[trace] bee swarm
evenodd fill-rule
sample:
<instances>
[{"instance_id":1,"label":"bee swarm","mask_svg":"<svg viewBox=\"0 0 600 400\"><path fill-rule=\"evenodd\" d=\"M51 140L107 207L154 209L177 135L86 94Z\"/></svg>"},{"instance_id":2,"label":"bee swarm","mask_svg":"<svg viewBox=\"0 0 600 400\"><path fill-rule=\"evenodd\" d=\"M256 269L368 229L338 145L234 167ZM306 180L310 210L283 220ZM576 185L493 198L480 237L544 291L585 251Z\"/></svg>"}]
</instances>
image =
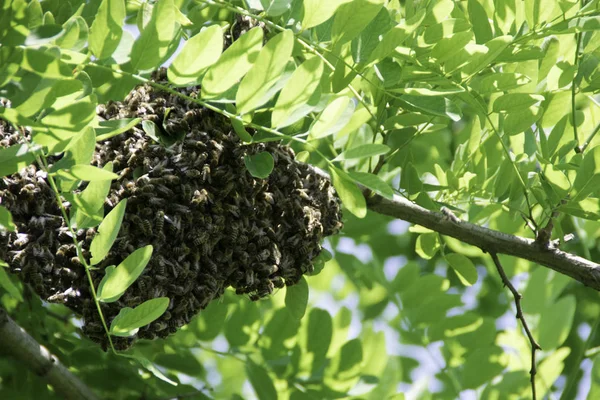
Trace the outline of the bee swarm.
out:
<instances>
[{"instance_id":1,"label":"bee swarm","mask_svg":"<svg viewBox=\"0 0 600 400\"><path fill-rule=\"evenodd\" d=\"M91 272L96 289L107 266L117 265L135 250L150 244L154 247L153 256L143 273L117 302L100 304L108 325L123 307L134 307L149 299L164 296L171 298L168 311L153 323L140 329L135 337L112 337L118 349L128 348L136 338L153 339L174 333L230 286L239 294L248 294L253 301L268 296L276 288L294 284L313 269L311 261L319 254L323 238L338 232L341 227L340 202L330 182L307 165L297 162L291 149L275 143L242 145L226 118L171 94L143 85L133 90L123 102L113 102L97 108L100 119L141 118L163 126L164 134L184 137L168 148L159 144L146 135L139 124L129 131L97 144L92 164L102 167L111 161L119 178L113 182L105 204L105 216L122 198L128 201L124 219L116 241L107 257ZM15 174L0 179L0 203L12 212L19 233L0 234L0 258L46 301L64 303L84 318L83 333L106 348L107 339L91 296L88 280L45 175L35 163ZM268 151L275 160L274 169L267 179L251 177L244 164L244 156ZM0 148L20 142L19 134L8 124L0 120ZM77 230L77 241L82 243L83 255L89 260L89 248L98 228ZM198 88L180 88L181 92L193 97L197 96ZM164 79L164 71L155 75L155 79Z\"/></svg>"}]
</instances>

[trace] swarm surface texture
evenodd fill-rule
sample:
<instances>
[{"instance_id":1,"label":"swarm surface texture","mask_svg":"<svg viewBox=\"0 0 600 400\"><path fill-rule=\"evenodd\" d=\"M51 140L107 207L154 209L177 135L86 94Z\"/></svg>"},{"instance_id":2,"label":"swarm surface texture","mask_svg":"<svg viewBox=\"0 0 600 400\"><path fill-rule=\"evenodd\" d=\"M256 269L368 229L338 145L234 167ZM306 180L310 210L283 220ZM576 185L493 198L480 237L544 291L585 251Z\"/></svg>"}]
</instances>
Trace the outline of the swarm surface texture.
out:
<instances>
[{"instance_id":1,"label":"swarm surface texture","mask_svg":"<svg viewBox=\"0 0 600 400\"><path fill-rule=\"evenodd\" d=\"M137 338L152 339L174 333L213 300L221 296L227 287L256 300L269 295L276 288L296 284L303 274L312 272L312 261L320 252L323 238L338 232L341 227L340 202L329 180L307 165L296 161L291 148L275 143L243 145L231 128L229 121L218 114L144 84L133 90L124 101L98 106L98 117L103 120L139 117L159 128L163 136L174 140L171 146L159 144L145 133L141 123L129 131L97 144L92 164L102 167L111 161L119 179L113 181L105 206L105 215L123 199L127 199L126 211L118 237L109 254L91 273L96 289L107 266L117 265L135 250L150 244L155 248L151 259L143 273L117 302L100 304L109 325L122 307L134 307L149 299L164 296L170 298L169 308L164 315L129 338L113 337L116 348L125 349ZM107 340L91 295L84 269L79 260L74 243L56 202L45 173L35 164L0 180L0 203L11 210L19 232L0 235L0 257L46 301L63 303L84 317L83 333L106 348ZM263 151L269 152L275 160L274 169L267 179L253 178L245 167L244 158ZM4 121L0 121L0 147L8 147L21 141L17 132ZM89 261L89 248L98 228L78 229L76 240L82 244L83 254ZM191 97L197 96L198 88L183 88L179 91ZM69 212L70 204L65 200L64 204Z\"/></svg>"}]
</instances>

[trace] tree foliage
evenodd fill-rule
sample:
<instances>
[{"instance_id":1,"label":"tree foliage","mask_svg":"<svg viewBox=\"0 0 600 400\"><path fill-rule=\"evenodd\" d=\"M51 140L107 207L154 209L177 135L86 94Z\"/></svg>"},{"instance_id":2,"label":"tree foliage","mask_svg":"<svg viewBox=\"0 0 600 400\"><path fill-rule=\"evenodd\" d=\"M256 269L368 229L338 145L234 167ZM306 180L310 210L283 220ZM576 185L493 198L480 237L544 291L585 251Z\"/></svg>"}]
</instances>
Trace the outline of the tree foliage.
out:
<instances>
[{"instance_id":1,"label":"tree foliage","mask_svg":"<svg viewBox=\"0 0 600 400\"><path fill-rule=\"evenodd\" d=\"M311 276L256 303L229 290L176 334L164 340L142 341L126 352L106 352L79 334L80 319L64 306L42 302L29 287L0 267L0 302L12 318L101 397L163 399L185 394L195 398L384 399L417 398L457 398L472 391L480 398L575 398L577 393L595 398L600 387L598 283L584 276L597 273L600 197L600 8L599 0L470 0L466 1L362 0L259 0L61 1L0 1L0 118L31 135L31 141L0 149L0 176L14 174L31 163L64 153L57 169L49 171L55 193L76 205L70 219L74 229L99 226L88 260L80 254L86 273L104 258L114 242L123 218L125 201L105 216L102 205L114 175L111 164L102 169L89 166L95 143L127 131L141 120L99 121L96 106L123 99L135 86L148 82L151 72L165 65L170 87L150 82L163 90L200 85L199 97L190 100L227 117L243 143L279 141L295 148L298 158L328 172L346 210L343 233L330 239ZM506 247L477 248L456 230L404 224L392 217L395 198L437 213L441 226L468 226L466 222L509 235L525 238L532 254L561 254L558 249L580 256L569 271L551 263L540 265ZM0 398L61 398L46 382L13 358L0 359ZM93 290L97 302L115 302L142 272L152 254L152 246L139 249L119 265L107 268L105 279ZM103 328L115 336L126 336L159 317L167 308L161 297L125 310ZM273 168L273 157L267 151L244 159L250 175L267 178ZM0 231L16 230L10 212L0 205ZM80 181L91 182L83 192L72 193ZM392 202L387 216L374 204ZM158 129L145 122L143 131L152 136ZM240 35L240 26L250 21L252 26Z\"/></svg>"}]
</instances>

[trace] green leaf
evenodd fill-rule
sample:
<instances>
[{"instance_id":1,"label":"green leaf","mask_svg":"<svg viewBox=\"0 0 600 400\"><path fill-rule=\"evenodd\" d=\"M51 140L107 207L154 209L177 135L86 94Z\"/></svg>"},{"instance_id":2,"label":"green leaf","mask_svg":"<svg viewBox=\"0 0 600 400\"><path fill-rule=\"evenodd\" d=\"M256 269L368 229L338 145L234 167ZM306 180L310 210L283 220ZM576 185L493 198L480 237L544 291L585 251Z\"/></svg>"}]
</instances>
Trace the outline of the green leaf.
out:
<instances>
[{"instance_id":1,"label":"green leaf","mask_svg":"<svg viewBox=\"0 0 600 400\"><path fill-rule=\"evenodd\" d=\"M121 39L122 33L122 26L126 13L124 0L103 0L100 5L90 28L89 43L89 49L97 59L103 59L111 56L116 49Z\"/></svg>"},{"instance_id":2,"label":"green leaf","mask_svg":"<svg viewBox=\"0 0 600 400\"><path fill-rule=\"evenodd\" d=\"M253 137L246 129L243 123L239 120L235 118L230 118L230 121L235 132L241 140L245 143L250 143L253 141ZM230 113L236 115L237 111L234 105L230 104L226 104L226 110Z\"/></svg>"},{"instance_id":3,"label":"green leaf","mask_svg":"<svg viewBox=\"0 0 600 400\"><path fill-rule=\"evenodd\" d=\"M151 19L134 43L131 52L131 66L134 71L143 71L155 68L163 62L169 54L170 46L171 42L175 37L179 29L179 25L176 21L176 11L173 0L164 0L157 3L153 10Z\"/></svg>"},{"instance_id":4,"label":"green leaf","mask_svg":"<svg viewBox=\"0 0 600 400\"><path fill-rule=\"evenodd\" d=\"M302 2L303 6L303 10L302 29L305 30L321 24L333 16L339 6L346 2L343 0L333 0L329 1L315 0L305 0Z\"/></svg>"},{"instance_id":5,"label":"green leaf","mask_svg":"<svg viewBox=\"0 0 600 400\"><path fill-rule=\"evenodd\" d=\"M500 92L510 90L527 84L531 82L531 80L527 75L516 73L493 73L476 81L472 82L471 86L480 94L485 94L495 92Z\"/></svg>"},{"instance_id":6,"label":"green leaf","mask_svg":"<svg viewBox=\"0 0 600 400\"><path fill-rule=\"evenodd\" d=\"M502 348L495 346L489 346L474 350L467 356L462 367L462 382L465 388L476 388L489 381L503 371L506 366L507 356Z\"/></svg>"},{"instance_id":7,"label":"green leaf","mask_svg":"<svg viewBox=\"0 0 600 400\"><path fill-rule=\"evenodd\" d=\"M438 43L444 38L449 38L459 33L463 32L470 31L471 26L465 19L459 18L449 18L430 26L424 31L423 39L426 43L432 45Z\"/></svg>"},{"instance_id":8,"label":"green leaf","mask_svg":"<svg viewBox=\"0 0 600 400\"><path fill-rule=\"evenodd\" d=\"M240 37L224 52L216 63L210 67L202 81L202 97L207 98L216 97L229 89L237 83L248 71L256 61L262 47L263 35L263 30L259 27L255 27Z\"/></svg>"},{"instance_id":9,"label":"green leaf","mask_svg":"<svg viewBox=\"0 0 600 400\"><path fill-rule=\"evenodd\" d=\"M259 400L269 400L278 398L276 390L273 383L266 370L261 366L248 359L245 365L246 373L251 384Z\"/></svg>"},{"instance_id":10,"label":"green leaf","mask_svg":"<svg viewBox=\"0 0 600 400\"><path fill-rule=\"evenodd\" d=\"M388 153L391 149L389 147L383 144L378 144L372 143L358 146L347 150L342 153L335 158L335 160L346 160L360 158L367 158Z\"/></svg>"},{"instance_id":11,"label":"green leaf","mask_svg":"<svg viewBox=\"0 0 600 400\"><path fill-rule=\"evenodd\" d=\"M53 173L56 171L65 170L79 164L87 165L92 159L95 148L95 138L96 138L94 129L90 127L86 127L81 133L73 137L65 150L65 154L62 159L55 163L49 171L49 172ZM61 179L59 182L59 190L63 192L68 192L74 189L77 184L76 180Z\"/></svg>"},{"instance_id":12,"label":"green leaf","mask_svg":"<svg viewBox=\"0 0 600 400\"><path fill-rule=\"evenodd\" d=\"M306 325L306 339L303 345L307 353L312 354L312 370L317 371L321 368L326 358L332 339L334 330L332 319L329 313L325 310L317 308L312 308L309 313L308 318L304 320Z\"/></svg>"},{"instance_id":13,"label":"green leaf","mask_svg":"<svg viewBox=\"0 0 600 400\"><path fill-rule=\"evenodd\" d=\"M473 28L474 33L476 38L476 43L481 44L485 43L489 41L493 38L493 35L488 16L484 8L478 0L468 0L468 7L469 19Z\"/></svg>"},{"instance_id":14,"label":"green leaf","mask_svg":"<svg viewBox=\"0 0 600 400\"><path fill-rule=\"evenodd\" d=\"M427 260L432 258L436 254L440 247L439 237L437 233L432 232L422 234L417 237L415 248L416 253L422 258Z\"/></svg>"},{"instance_id":15,"label":"green leaf","mask_svg":"<svg viewBox=\"0 0 600 400\"><path fill-rule=\"evenodd\" d=\"M332 41L336 47L351 40L358 36L376 16L383 6L384 0L355 0L341 5L335 14L331 34Z\"/></svg>"},{"instance_id":16,"label":"green leaf","mask_svg":"<svg viewBox=\"0 0 600 400\"><path fill-rule=\"evenodd\" d=\"M95 265L102 261L108 253L118 234L122 222L126 207L127 199L122 199L115 207L104 219L98 228L98 232L92 241L90 248L92 256L91 261L91 265Z\"/></svg>"},{"instance_id":17,"label":"green leaf","mask_svg":"<svg viewBox=\"0 0 600 400\"><path fill-rule=\"evenodd\" d=\"M306 163L309 159L310 157L310 153L307 151L301 151L296 154L295 159L298 161Z\"/></svg>"},{"instance_id":18,"label":"green leaf","mask_svg":"<svg viewBox=\"0 0 600 400\"><path fill-rule=\"evenodd\" d=\"M264 179L268 177L272 171L274 166L274 160L272 156L269 152L262 152L249 156L244 156L244 162L247 169L253 177Z\"/></svg>"},{"instance_id":19,"label":"green leaf","mask_svg":"<svg viewBox=\"0 0 600 400\"><path fill-rule=\"evenodd\" d=\"M285 303L286 308L290 313L294 319L299 320L304 316L308 303L309 291L307 283L303 276L298 282L298 283L292 286L287 286L286 290Z\"/></svg>"},{"instance_id":20,"label":"green leaf","mask_svg":"<svg viewBox=\"0 0 600 400\"><path fill-rule=\"evenodd\" d=\"M349 98L344 96L335 99L322 111L313 124L310 130L310 138L315 139L322 138L335 133L342 129L351 119L355 108L354 102Z\"/></svg>"},{"instance_id":21,"label":"green leaf","mask_svg":"<svg viewBox=\"0 0 600 400\"><path fill-rule=\"evenodd\" d=\"M483 69L489 66L512 42L512 36L499 36L485 43L485 46L487 51L482 54L475 55L471 61L463 68L464 72L472 76Z\"/></svg>"},{"instance_id":22,"label":"green leaf","mask_svg":"<svg viewBox=\"0 0 600 400\"><path fill-rule=\"evenodd\" d=\"M115 136L127 131L131 129L142 120L139 118L126 118L124 119L119 119L103 121L99 121L99 126L95 128L96 132L96 141L100 142L108 139Z\"/></svg>"},{"instance_id":23,"label":"green leaf","mask_svg":"<svg viewBox=\"0 0 600 400\"><path fill-rule=\"evenodd\" d=\"M462 112L453 99L445 97L433 96L407 95L400 96L400 101L404 102L410 106L428 114L446 117L451 119L454 121L459 121L462 117Z\"/></svg>"},{"instance_id":24,"label":"green leaf","mask_svg":"<svg viewBox=\"0 0 600 400\"><path fill-rule=\"evenodd\" d=\"M218 25L212 25L186 41L182 49L167 70L167 75L170 82L176 85L185 86L190 86L198 83L204 71L218 60L223 50L223 35L222 28Z\"/></svg>"},{"instance_id":25,"label":"green leaf","mask_svg":"<svg viewBox=\"0 0 600 400\"><path fill-rule=\"evenodd\" d=\"M272 127L281 127L289 125L287 121L294 112L309 101L318 87L323 73L324 65L320 58L315 56L301 64L294 72L282 90L278 98L272 114L271 121Z\"/></svg>"},{"instance_id":26,"label":"green leaf","mask_svg":"<svg viewBox=\"0 0 600 400\"><path fill-rule=\"evenodd\" d=\"M538 326L539 332L538 344L546 351L557 348L562 345L571 330L576 307L576 302L574 296L568 296L558 300L557 302L544 309L541 314Z\"/></svg>"},{"instance_id":27,"label":"green leaf","mask_svg":"<svg viewBox=\"0 0 600 400\"><path fill-rule=\"evenodd\" d=\"M118 175L112 172L89 165L85 164L76 164L78 165L73 165L70 169L60 170L54 174L58 176L67 179L73 180L96 181L110 180L117 179Z\"/></svg>"},{"instance_id":28,"label":"green leaf","mask_svg":"<svg viewBox=\"0 0 600 400\"><path fill-rule=\"evenodd\" d=\"M365 199L362 193L350 177L347 176L342 170L330 165L329 168L335 189L343 204L350 212L359 218L364 218L367 212Z\"/></svg>"},{"instance_id":29,"label":"green leaf","mask_svg":"<svg viewBox=\"0 0 600 400\"><path fill-rule=\"evenodd\" d=\"M268 16L279 16L290 10L291 6L292 0L260 0L264 10Z\"/></svg>"},{"instance_id":30,"label":"green leaf","mask_svg":"<svg viewBox=\"0 0 600 400\"><path fill-rule=\"evenodd\" d=\"M410 95L421 96L446 96L450 95L464 92L465 90L461 88L447 88L445 89L441 88L437 89L421 88L403 88L391 90L392 92Z\"/></svg>"},{"instance_id":31,"label":"green leaf","mask_svg":"<svg viewBox=\"0 0 600 400\"><path fill-rule=\"evenodd\" d=\"M401 22L384 34L376 48L371 52L369 63L379 62L388 56L410 36L421 24L426 14L424 9L420 9L417 13L407 20Z\"/></svg>"},{"instance_id":32,"label":"green leaf","mask_svg":"<svg viewBox=\"0 0 600 400\"><path fill-rule=\"evenodd\" d=\"M514 111L508 114L504 121L504 132L508 135L514 135L525 131L540 119L543 113L543 108L535 106L530 106L518 111Z\"/></svg>"},{"instance_id":33,"label":"green leaf","mask_svg":"<svg viewBox=\"0 0 600 400\"><path fill-rule=\"evenodd\" d=\"M583 199L593 192L598 190L600 183L600 146L596 146L585 153L583 161L577 171L576 177L573 183L573 189L571 193L571 200L575 202Z\"/></svg>"},{"instance_id":34,"label":"green leaf","mask_svg":"<svg viewBox=\"0 0 600 400\"><path fill-rule=\"evenodd\" d=\"M107 303L117 301L127 289L140 275L144 270L149 261L153 251L151 244L134 251L120 264L116 268L112 266L106 268L106 273L99 285L97 294L98 300Z\"/></svg>"},{"instance_id":35,"label":"green leaf","mask_svg":"<svg viewBox=\"0 0 600 400\"><path fill-rule=\"evenodd\" d=\"M0 176L6 176L17 172L32 163L35 159L36 153L41 150L41 146L33 145L25 144L16 144L7 148L0 149Z\"/></svg>"},{"instance_id":36,"label":"green leaf","mask_svg":"<svg viewBox=\"0 0 600 400\"><path fill-rule=\"evenodd\" d=\"M423 190L423 184L420 178L418 171L412 163L408 163L402 170L400 185L400 187L406 190L409 195L413 195L417 194Z\"/></svg>"},{"instance_id":37,"label":"green leaf","mask_svg":"<svg viewBox=\"0 0 600 400\"><path fill-rule=\"evenodd\" d=\"M111 184L110 180L93 181L79 194L74 197L74 213L71 219L71 227L78 229L83 229L97 226L101 222L104 215L104 202L110 190ZM112 172L113 168L112 161L104 165L104 170Z\"/></svg>"},{"instance_id":38,"label":"green leaf","mask_svg":"<svg viewBox=\"0 0 600 400\"><path fill-rule=\"evenodd\" d=\"M170 299L167 297L161 297L148 300L133 309L128 307L121 309L118 315L113 320L110 327L110 334L116 336L131 336L135 334L139 328L149 324L160 317L165 312L169 305Z\"/></svg>"},{"instance_id":39,"label":"green leaf","mask_svg":"<svg viewBox=\"0 0 600 400\"><path fill-rule=\"evenodd\" d=\"M370 173L360 172L356 172L352 171L348 173L352 179L378 194L389 199L392 199L394 194L392 187L384 181L378 176Z\"/></svg>"},{"instance_id":40,"label":"green leaf","mask_svg":"<svg viewBox=\"0 0 600 400\"><path fill-rule=\"evenodd\" d=\"M524 109L534 105L544 100L544 96L540 95L533 94L519 93L509 93L501 96L496 99L493 104L493 111L498 113L502 112L509 113L514 112L518 112Z\"/></svg>"},{"instance_id":41,"label":"green leaf","mask_svg":"<svg viewBox=\"0 0 600 400\"><path fill-rule=\"evenodd\" d=\"M6 272L5 267L6 264L0 260L0 286L12 297L20 302L23 302L23 298L21 292L17 286L13 283L9 276ZM0 212L3 207L0 206Z\"/></svg>"},{"instance_id":42,"label":"green leaf","mask_svg":"<svg viewBox=\"0 0 600 400\"><path fill-rule=\"evenodd\" d=\"M242 114L252 111L268 100L265 95L281 76L292 53L294 45L294 33L290 30L285 30L268 41L259 54L256 61L241 82L236 95L236 101L238 112Z\"/></svg>"},{"instance_id":43,"label":"green leaf","mask_svg":"<svg viewBox=\"0 0 600 400\"><path fill-rule=\"evenodd\" d=\"M475 267L471 260L467 257L461 254L455 253L447 254L446 253L445 258L448 263L454 270L463 284L466 286L472 286L477 280L478 275Z\"/></svg>"},{"instance_id":44,"label":"green leaf","mask_svg":"<svg viewBox=\"0 0 600 400\"><path fill-rule=\"evenodd\" d=\"M356 382L360 374L363 357L362 345L360 339L356 338L345 343L337 354L333 358L324 371L326 384L336 390L343 392L350 389Z\"/></svg>"},{"instance_id":45,"label":"green leaf","mask_svg":"<svg viewBox=\"0 0 600 400\"><path fill-rule=\"evenodd\" d=\"M10 212L5 207L0 205L0 232L5 231L16 232L18 227L14 224L12 216Z\"/></svg>"}]
</instances>

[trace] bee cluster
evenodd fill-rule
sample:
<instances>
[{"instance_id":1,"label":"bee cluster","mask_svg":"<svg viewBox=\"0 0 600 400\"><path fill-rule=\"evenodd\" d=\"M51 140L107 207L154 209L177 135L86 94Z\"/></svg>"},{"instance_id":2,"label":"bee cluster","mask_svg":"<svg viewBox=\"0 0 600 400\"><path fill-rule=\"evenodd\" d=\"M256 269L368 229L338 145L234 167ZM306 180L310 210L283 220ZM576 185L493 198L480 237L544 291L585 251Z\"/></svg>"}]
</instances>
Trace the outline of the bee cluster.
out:
<instances>
[{"instance_id":1,"label":"bee cluster","mask_svg":"<svg viewBox=\"0 0 600 400\"><path fill-rule=\"evenodd\" d=\"M127 199L127 207L118 237L108 256L91 272L96 288L108 265L117 265L135 250L149 244L154 246L153 256L144 272L117 302L101 305L109 324L122 307L134 307L151 298L166 296L171 300L167 312L153 323L139 330L136 337L150 339L166 336L175 332L228 287L255 300L270 295L275 288L296 284L303 274L313 271L312 261L320 252L323 238L338 232L341 227L340 202L329 180L318 174L309 166L294 160L294 153L289 147L274 143L242 145L226 117L145 84L133 90L123 102L112 102L97 109L100 120L137 117L156 123L165 138L179 138L170 146L163 146L145 134L140 124L129 131L97 144L92 164L101 167L111 161L119 178L114 181L105 203L106 214L122 199ZM83 333L106 347L107 341L71 236L63 220L43 171L33 165L0 180L0 202L12 212L20 233L0 236L0 257L46 300L63 303L84 316ZM267 179L253 178L246 169L243 158L263 151L269 152L275 160L274 169ZM89 247L97 228L78 230L76 240L82 244L83 255L89 259ZM8 146L20 140L5 123L0 131L0 146ZM135 338L114 338L118 348L128 348ZM180 92L195 97L199 88L179 88ZM164 70L154 75L155 80L164 80Z\"/></svg>"}]
</instances>

